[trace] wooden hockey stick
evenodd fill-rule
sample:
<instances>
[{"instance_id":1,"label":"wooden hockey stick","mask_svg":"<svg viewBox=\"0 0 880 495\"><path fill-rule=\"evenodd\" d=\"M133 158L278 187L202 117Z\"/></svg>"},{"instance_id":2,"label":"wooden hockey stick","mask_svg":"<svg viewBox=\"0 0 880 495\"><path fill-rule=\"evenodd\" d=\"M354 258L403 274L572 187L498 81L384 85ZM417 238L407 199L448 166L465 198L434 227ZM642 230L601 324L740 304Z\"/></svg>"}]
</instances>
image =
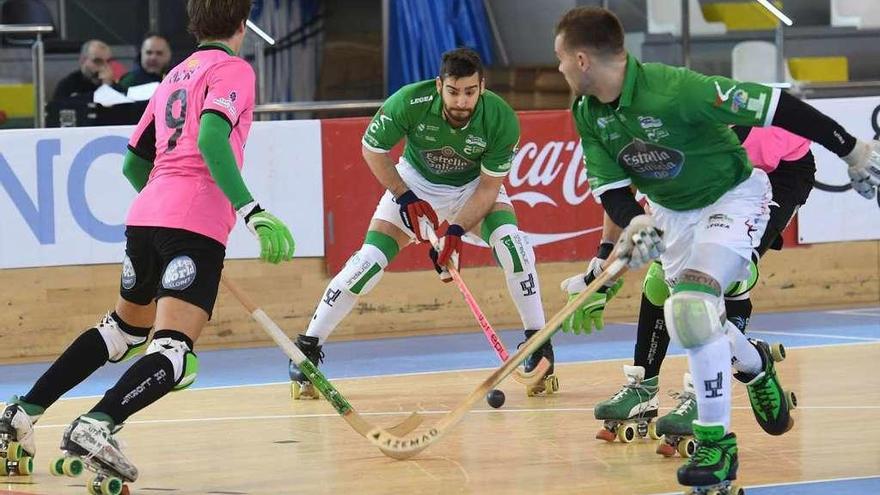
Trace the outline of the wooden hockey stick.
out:
<instances>
[{"instance_id":1,"label":"wooden hockey stick","mask_svg":"<svg viewBox=\"0 0 880 495\"><path fill-rule=\"evenodd\" d=\"M222 283L261 326L272 339L282 350L306 375L314 386L324 396L337 412L352 428L362 436L367 437L368 432L377 428L365 420L344 397L323 375L318 369L290 340L279 326L260 308L229 278L222 276ZM412 431L422 423L424 418L414 412L402 422L386 430L396 435L405 435Z\"/></svg>"},{"instance_id":2,"label":"wooden hockey stick","mask_svg":"<svg viewBox=\"0 0 880 495\"><path fill-rule=\"evenodd\" d=\"M449 272L491 346L495 351L502 363L509 359L509 355L501 340L478 305L474 297L462 278L458 270L454 267L447 266L446 268ZM528 386L535 385L543 379L550 366L549 361L543 356L536 367L528 373L519 368L514 370L514 379L519 382ZM422 220L423 230L428 232L430 242L439 255L439 240L434 230L429 222Z\"/></svg>"},{"instance_id":3,"label":"wooden hockey stick","mask_svg":"<svg viewBox=\"0 0 880 495\"><path fill-rule=\"evenodd\" d=\"M379 428L372 429L367 436L368 440L389 456L398 459L407 459L417 454L438 440L451 428L461 421L466 413L517 366L526 356L534 352L558 330L563 320L583 304L587 298L596 292L609 280L624 272L626 264L622 259L614 259L608 267L576 297L568 302L560 311L549 320L543 328L526 341L524 345L500 367L470 393L465 400L454 409L445 415L432 427L425 432L404 436Z\"/></svg>"}]
</instances>

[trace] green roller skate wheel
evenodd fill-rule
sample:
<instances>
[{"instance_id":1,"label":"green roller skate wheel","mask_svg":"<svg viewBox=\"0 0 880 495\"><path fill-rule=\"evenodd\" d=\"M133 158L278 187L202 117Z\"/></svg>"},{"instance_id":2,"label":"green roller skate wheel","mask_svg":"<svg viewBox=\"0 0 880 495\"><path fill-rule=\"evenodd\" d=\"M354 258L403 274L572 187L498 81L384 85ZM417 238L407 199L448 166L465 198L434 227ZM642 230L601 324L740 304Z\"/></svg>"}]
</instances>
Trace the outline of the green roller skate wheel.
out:
<instances>
[{"instance_id":1,"label":"green roller skate wheel","mask_svg":"<svg viewBox=\"0 0 880 495\"><path fill-rule=\"evenodd\" d=\"M0 458L0 476L6 476L9 474L8 465L6 459Z\"/></svg>"},{"instance_id":2,"label":"green roller skate wheel","mask_svg":"<svg viewBox=\"0 0 880 495\"><path fill-rule=\"evenodd\" d=\"M86 488L89 495L100 495L99 489L99 485L95 477L86 484Z\"/></svg>"},{"instance_id":3,"label":"green roller skate wheel","mask_svg":"<svg viewBox=\"0 0 880 495\"><path fill-rule=\"evenodd\" d=\"M18 461L18 474L25 476L33 474L34 469L33 468L34 464L33 457L29 456L22 456Z\"/></svg>"},{"instance_id":4,"label":"green roller skate wheel","mask_svg":"<svg viewBox=\"0 0 880 495\"><path fill-rule=\"evenodd\" d=\"M301 387L299 383L300 382L293 381L295 382L291 382L291 395L294 400L299 400L301 395Z\"/></svg>"},{"instance_id":5,"label":"green roller skate wheel","mask_svg":"<svg viewBox=\"0 0 880 495\"><path fill-rule=\"evenodd\" d=\"M23 450L21 446L22 445L15 441L10 441L7 446L7 451L6 456L8 460L15 461L23 456Z\"/></svg>"},{"instance_id":6,"label":"green roller skate wheel","mask_svg":"<svg viewBox=\"0 0 880 495\"><path fill-rule=\"evenodd\" d=\"M84 465L81 459L74 457L67 457L63 459L62 466L62 473L69 477L76 477L83 473Z\"/></svg>"},{"instance_id":7,"label":"green roller skate wheel","mask_svg":"<svg viewBox=\"0 0 880 495\"><path fill-rule=\"evenodd\" d=\"M121 479L114 477L109 477L102 480L100 484L100 495L120 495L122 491L123 483Z\"/></svg>"},{"instance_id":8,"label":"green roller skate wheel","mask_svg":"<svg viewBox=\"0 0 880 495\"><path fill-rule=\"evenodd\" d=\"M54 476L60 476L64 475L63 470L63 464L64 460L63 456L58 458L54 459L50 462L49 469L50 474Z\"/></svg>"}]
</instances>

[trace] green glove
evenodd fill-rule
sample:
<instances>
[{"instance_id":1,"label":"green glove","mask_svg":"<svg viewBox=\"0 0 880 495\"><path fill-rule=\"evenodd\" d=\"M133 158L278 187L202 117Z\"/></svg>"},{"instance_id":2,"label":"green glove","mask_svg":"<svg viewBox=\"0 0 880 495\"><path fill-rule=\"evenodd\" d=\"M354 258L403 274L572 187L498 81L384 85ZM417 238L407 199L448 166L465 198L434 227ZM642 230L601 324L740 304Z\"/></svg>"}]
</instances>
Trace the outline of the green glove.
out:
<instances>
[{"instance_id":1,"label":"green glove","mask_svg":"<svg viewBox=\"0 0 880 495\"><path fill-rule=\"evenodd\" d=\"M562 324L562 330L567 333L582 334L590 334L593 328L600 330L604 328L604 310L606 305L619 291L623 284L623 279L619 279L611 285L604 287L597 292L589 296L584 303L566 318ZM587 274L579 274L564 280L561 284L561 289L567 293L569 302L576 297L586 288L588 275L592 270L594 277L588 277L592 279L597 275L594 270L602 261L597 262L591 261Z\"/></svg>"},{"instance_id":2,"label":"green glove","mask_svg":"<svg viewBox=\"0 0 880 495\"><path fill-rule=\"evenodd\" d=\"M292 259L295 249L295 242L287 226L275 216L264 210L255 202L251 202L238 210L239 214L243 217L248 229L259 239L261 250L260 259L275 264Z\"/></svg>"}]
</instances>

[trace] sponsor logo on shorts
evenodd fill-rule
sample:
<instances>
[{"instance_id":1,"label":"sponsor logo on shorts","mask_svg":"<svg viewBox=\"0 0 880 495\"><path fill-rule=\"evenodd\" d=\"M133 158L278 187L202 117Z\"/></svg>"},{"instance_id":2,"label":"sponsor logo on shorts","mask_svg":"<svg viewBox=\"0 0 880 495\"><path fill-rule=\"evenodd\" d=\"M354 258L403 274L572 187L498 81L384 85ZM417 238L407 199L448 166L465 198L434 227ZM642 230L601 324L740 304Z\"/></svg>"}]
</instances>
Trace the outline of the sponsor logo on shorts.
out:
<instances>
[{"instance_id":1,"label":"sponsor logo on shorts","mask_svg":"<svg viewBox=\"0 0 880 495\"><path fill-rule=\"evenodd\" d=\"M136 283L136 273L133 267L133 265L128 255L126 255L123 261L122 273L121 280L121 284L124 290L128 290L132 289Z\"/></svg>"},{"instance_id":2,"label":"sponsor logo on shorts","mask_svg":"<svg viewBox=\"0 0 880 495\"><path fill-rule=\"evenodd\" d=\"M678 150L643 141L635 138L631 143L624 147L617 156L617 162L624 168L641 177L653 179L672 179L680 173L684 163L684 154Z\"/></svg>"},{"instance_id":3,"label":"sponsor logo on shorts","mask_svg":"<svg viewBox=\"0 0 880 495\"><path fill-rule=\"evenodd\" d=\"M194 281L196 277L196 266L193 260L189 256L183 255L174 258L167 266L163 274L162 283L163 288L173 290L183 290L189 287Z\"/></svg>"},{"instance_id":4,"label":"sponsor logo on shorts","mask_svg":"<svg viewBox=\"0 0 880 495\"><path fill-rule=\"evenodd\" d=\"M422 157L426 165L435 173L439 175L454 174L470 169L476 166L475 162L458 154L452 146L445 146L439 149L421 151Z\"/></svg>"},{"instance_id":5,"label":"sponsor logo on shorts","mask_svg":"<svg viewBox=\"0 0 880 495\"><path fill-rule=\"evenodd\" d=\"M714 214L709 217L708 222L706 229L721 228L729 230L733 222L733 219L725 214Z\"/></svg>"},{"instance_id":6,"label":"sponsor logo on shorts","mask_svg":"<svg viewBox=\"0 0 880 495\"><path fill-rule=\"evenodd\" d=\"M754 244L755 240L752 234L757 232L759 230L751 220L747 220L746 219L745 224L747 228L747 234L752 242Z\"/></svg>"}]
</instances>

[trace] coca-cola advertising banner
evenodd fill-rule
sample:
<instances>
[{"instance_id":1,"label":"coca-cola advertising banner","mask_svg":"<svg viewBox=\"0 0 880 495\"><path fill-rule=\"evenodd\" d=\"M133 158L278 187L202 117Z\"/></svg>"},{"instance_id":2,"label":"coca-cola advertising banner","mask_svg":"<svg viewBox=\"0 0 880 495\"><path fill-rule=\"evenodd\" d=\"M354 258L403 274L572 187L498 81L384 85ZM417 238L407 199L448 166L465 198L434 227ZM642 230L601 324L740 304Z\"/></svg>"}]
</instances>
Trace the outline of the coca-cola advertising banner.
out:
<instances>
[{"instance_id":1,"label":"coca-cola advertising banner","mask_svg":"<svg viewBox=\"0 0 880 495\"><path fill-rule=\"evenodd\" d=\"M522 131L520 145L505 185L515 208L521 230L527 233L535 249L538 262L589 260L594 255L601 236L602 208L592 197L583 164L581 144L569 112L555 110L518 112ZM361 156L361 137L370 119L364 118L322 120L323 172L325 212L325 255L330 273L336 273L362 243L374 210L384 190L372 174ZM390 264L389 270L422 270L431 268L426 245L411 245ZM475 244L468 242L462 254L462 266L480 266L494 264L491 253L484 243ZM391 152L396 161L403 149L401 144ZM786 235L786 245L793 245L793 237Z\"/></svg>"}]
</instances>

